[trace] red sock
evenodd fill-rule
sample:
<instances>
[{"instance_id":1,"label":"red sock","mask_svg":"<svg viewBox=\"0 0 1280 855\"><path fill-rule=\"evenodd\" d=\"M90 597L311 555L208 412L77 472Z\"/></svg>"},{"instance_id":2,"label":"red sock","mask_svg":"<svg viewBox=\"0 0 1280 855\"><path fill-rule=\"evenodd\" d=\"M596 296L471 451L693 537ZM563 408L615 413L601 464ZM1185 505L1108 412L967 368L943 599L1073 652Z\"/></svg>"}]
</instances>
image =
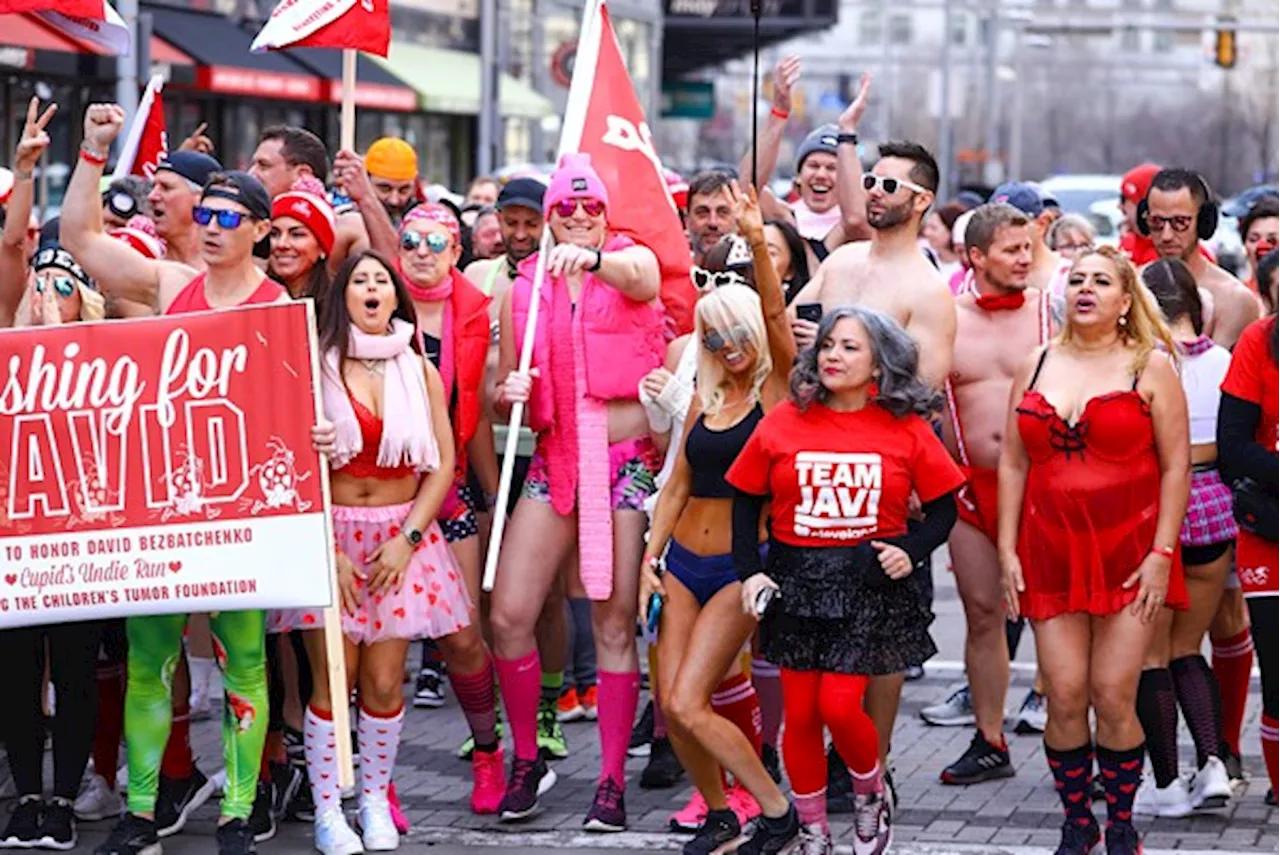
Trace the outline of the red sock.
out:
<instances>
[{"instance_id":1,"label":"red sock","mask_svg":"<svg viewBox=\"0 0 1280 855\"><path fill-rule=\"evenodd\" d=\"M1233 636L1213 641L1212 669L1219 686L1222 708L1223 739L1233 754L1240 755L1240 740L1249 688L1250 674L1253 665L1254 651L1250 630L1247 628Z\"/></svg>"},{"instance_id":2,"label":"red sock","mask_svg":"<svg viewBox=\"0 0 1280 855\"><path fill-rule=\"evenodd\" d=\"M166 778L180 780L189 777L194 769L194 761L190 744L189 715L189 703L187 698L174 698L172 724L161 764L161 774Z\"/></svg>"},{"instance_id":3,"label":"red sock","mask_svg":"<svg viewBox=\"0 0 1280 855\"><path fill-rule=\"evenodd\" d=\"M93 758L95 772L103 778L111 789L115 789L115 776L118 765L120 743L123 731L124 700L126 680L125 665L114 664L100 665L96 673L98 700L97 725L94 733Z\"/></svg>"},{"instance_id":4,"label":"red sock","mask_svg":"<svg viewBox=\"0 0 1280 855\"><path fill-rule=\"evenodd\" d=\"M714 711L735 724L744 734L751 743L756 755L760 755L762 744L761 712L757 694L749 678L744 673L724 680L712 693L711 704Z\"/></svg>"},{"instance_id":5,"label":"red sock","mask_svg":"<svg viewBox=\"0 0 1280 855\"><path fill-rule=\"evenodd\" d=\"M1260 734L1264 759L1273 792L1280 792L1277 788L1277 751L1279 735L1277 718L1263 714L1260 721Z\"/></svg>"}]
</instances>

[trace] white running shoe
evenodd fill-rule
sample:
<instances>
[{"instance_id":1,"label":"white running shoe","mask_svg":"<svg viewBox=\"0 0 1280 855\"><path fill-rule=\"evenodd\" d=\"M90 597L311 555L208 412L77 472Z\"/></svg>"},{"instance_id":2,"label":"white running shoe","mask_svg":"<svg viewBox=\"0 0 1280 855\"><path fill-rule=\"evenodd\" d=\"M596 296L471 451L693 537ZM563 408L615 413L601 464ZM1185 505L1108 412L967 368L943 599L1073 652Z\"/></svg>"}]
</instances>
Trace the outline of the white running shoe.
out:
<instances>
[{"instance_id":1,"label":"white running shoe","mask_svg":"<svg viewBox=\"0 0 1280 855\"><path fill-rule=\"evenodd\" d=\"M881 855L887 850L892 838L890 808L882 792L872 794L857 794L854 798L854 829L853 849L854 855Z\"/></svg>"},{"instance_id":2,"label":"white running shoe","mask_svg":"<svg viewBox=\"0 0 1280 855\"><path fill-rule=\"evenodd\" d=\"M1219 758L1211 756L1206 761L1203 767L1193 776L1190 791L1191 804L1196 810L1207 809L1219 809L1225 807L1232 794L1229 778L1225 766Z\"/></svg>"},{"instance_id":3,"label":"white running shoe","mask_svg":"<svg viewBox=\"0 0 1280 855\"><path fill-rule=\"evenodd\" d=\"M388 801L384 798L380 800L368 799L359 807L359 824L365 852L393 851L399 847L400 838L392 817Z\"/></svg>"},{"instance_id":4,"label":"white running shoe","mask_svg":"<svg viewBox=\"0 0 1280 855\"><path fill-rule=\"evenodd\" d=\"M73 807L76 819L85 822L99 821L120 816L123 812L125 804L119 793L111 789L107 782L102 776L95 773L91 775L83 782Z\"/></svg>"},{"instance_id":5,"label":"white running shoe","mask_svg":"<svg viewBox=\"0 0 1280 855\"><path fill-rule=\"evenodd\" d=\"M834 855L835 849L829 831L819 824L815 823L801 826L798 846L792 851L799 855Z\"/></svg>"},{"instance_id":6,"label":"white running shoe","mask_svg":"<svg viewBox=\"0 0 1280 855\"><path fill-rule=\"evenodd\" d=\"M930 725L947 727L970 726L976 722L969 687L965 685L955 690L942 701L924 708L919 713L921 718Z\"/></svg>"},{"instance_id":7,"label":"white running shoe","mask_svg":"<svg viewBox=\"0 0 1280 855\"><path fill-rule=\"evenodd\" d=\"M314 844L316 849L324 855L360 855L364 850L362 840L350 826L340 808L333 808L317 814L314 824Z\"/></svg>"},{"instance_id":8,"label":"white running shoe","mask_svg":"<svg viewBox=\"0 0 1280 855\"><path fill-rule=\"evenodd\" d=\"M1031 735L1043 733L1047 724L1047 700L1044 695L1032 688L1025 697L1016 717L1014 731L1021 735Z\"/></svg>"},{"instance_id":9,"label":"white running shoe","mask_svg":"<svg viewBox=\"0 0 1280 855\"><path fill-rule=\"evenodd\" d=\"M1136 815L1175 818L1187 817L1194 812L1186 781L1180 777L1175 779L1165 788L1158 788L1152 778L1145 781L1136 796L1133 809Z\"/></svg>"}]
</instances>

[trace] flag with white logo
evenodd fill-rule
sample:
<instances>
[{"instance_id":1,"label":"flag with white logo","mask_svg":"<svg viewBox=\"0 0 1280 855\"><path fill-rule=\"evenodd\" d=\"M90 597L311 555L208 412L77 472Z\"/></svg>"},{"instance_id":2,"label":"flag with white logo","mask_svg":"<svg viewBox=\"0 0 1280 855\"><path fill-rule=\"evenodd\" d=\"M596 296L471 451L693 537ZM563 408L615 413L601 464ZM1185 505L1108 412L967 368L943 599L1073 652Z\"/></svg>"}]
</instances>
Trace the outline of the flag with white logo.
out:
<instances>
[{"instance_id":1,"label":"flag with white logo","mask_svg":"<svg viewBox=\"0 0 1280 855\"><path fill-rule=\"evenodd\" d=\"M121 17L106 0L0 0L0 14L33 13L66 35L88 42L113 55L129 55L131 48L131 41L129 29Z\"/></svg>"},{"instance_id":2,"label":"flag with white logo","mask_svg":"<svg viewBox=\"0 0 1280 855\"><path fill-rule=\"evenodd\" d=\"M391 31L389 0L281 0L251 45L251 51L258 52L295 47L309 47L359 50L385 57L388 53Z\"/></svg>"},{"instance_id":3,"label":"flag with white logo","mask_svg":"<svg viewBox=\"0 0 1280 855\"><path fill-rule=\"evenodd\" d=\"M166 123L162 93L163 78L158 75L152 77L143 95L113 173L113 179L135 174L151 180L158 165L168 152Z\"/></svg>"}]
</instances>

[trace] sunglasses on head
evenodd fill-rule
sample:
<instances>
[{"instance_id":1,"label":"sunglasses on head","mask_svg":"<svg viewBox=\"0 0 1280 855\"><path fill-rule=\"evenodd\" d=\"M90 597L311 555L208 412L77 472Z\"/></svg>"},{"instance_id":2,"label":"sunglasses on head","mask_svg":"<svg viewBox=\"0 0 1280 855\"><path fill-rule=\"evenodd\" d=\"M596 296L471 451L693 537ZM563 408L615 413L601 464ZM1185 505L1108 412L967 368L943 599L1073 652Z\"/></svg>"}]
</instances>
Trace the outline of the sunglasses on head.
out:
<instances>
[{"instance_id":1,"label":"sunglasses on head","mask_svg":"<svg viewBox=\"0 0 1280 855\"><path fill-rule=\"evenodd\" d=\"M916 193L926 192L925 188L907 180L871 174L864 174L862 182L864 189L869 192L879 186L886 195L894 195L900 187L904 187Z\"/></svg>"},{"instance_id":2,"label":"sunglasses on head","mask_svg":"<svg viewBox=\"0 0 1280 855\"><path fill-rule=\"evenodd\" d=\"M734 270L710 271L694 265L690 270L691 279L697 291L704 292L730 284L746 285L747 281L742 274Z\"/></svg>"},{"instance_id":3,"label":"sunglasses on head","mask_svg":"<svg viewBox=\"0 0 1280 855\"><path fill-rule=\"evenodd\" d=\"M444 233L436 232L424 233L412 230L405 230L400 237L400 248L405 251L412 252L417 250L424 242L431 253L438 255L446 251L451 241Z\"/></svg>"},{"instance_id":4,"label":"sunglasses on head","mask_svg":"<svg viewBox=\"0 0 1280 855\"><path fill-rule=\"evenodd\" d=\"M204 206L193 207L193 217L196 223L203 227L208 226L215 218L220 228L226 230L235 230L250 216L246 213L225 209L214 209Z\"/></svg>"},{"instance_id":5,"label":"sunglasses on head","mask_svg":"<svg viewBox=\"0 0 1280 855\"><path fill-rule=\"evenodd\" d=\"M747 341L750 336L750 330L742 326L734 326L725 335L714 329L708 330L703 337L703 345L710 353L717 353L729 346L734 341Z\"/></svg>"},{"instance_id":6,"label":"sunglasses on head","mask_svg":"<svg viewBox=\"0 0 1280 855\"><path fill-rule=\"evenodd\" d=\"M44 293L46 283L51 284L56 294L65 298L69 298L77 290L78 284L75 279L68 276L52 276L45 278L37 278L36 285L36 289L37 293Z\"/></svg>"},{"instance_id":7,"label":"sunglasses on head","mask_svg":"<svg viewBox=\"0 0 1280 855\"><path fill-rule=\"evenodd\" d=\"M603 201L594 198L572 197L558 201L554 204L552 210L564 219L572 216L580 205L588 216L598 216L604 212L605 206Z\"/></svg>"}]
</instances>

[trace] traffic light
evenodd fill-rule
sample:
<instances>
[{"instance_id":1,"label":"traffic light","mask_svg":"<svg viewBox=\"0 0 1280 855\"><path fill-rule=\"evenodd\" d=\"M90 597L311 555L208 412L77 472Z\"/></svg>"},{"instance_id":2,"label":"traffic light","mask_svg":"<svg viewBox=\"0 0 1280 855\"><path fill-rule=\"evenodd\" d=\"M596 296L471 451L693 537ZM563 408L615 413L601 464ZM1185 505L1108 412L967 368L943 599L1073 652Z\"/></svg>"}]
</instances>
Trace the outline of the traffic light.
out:
<instances>
[{"instance_id":1,"label":"traffic light","mask_svg":"<svg viewBox=\"0 0 1280 855\"><path fill-rule=\"evenodd\" d=\"M1225 69L1233 68L1237 60L1237 34L1235 29L1220 29L1216 31L1215 60L1216 65Z\"/></svg>"}]
</instances>

